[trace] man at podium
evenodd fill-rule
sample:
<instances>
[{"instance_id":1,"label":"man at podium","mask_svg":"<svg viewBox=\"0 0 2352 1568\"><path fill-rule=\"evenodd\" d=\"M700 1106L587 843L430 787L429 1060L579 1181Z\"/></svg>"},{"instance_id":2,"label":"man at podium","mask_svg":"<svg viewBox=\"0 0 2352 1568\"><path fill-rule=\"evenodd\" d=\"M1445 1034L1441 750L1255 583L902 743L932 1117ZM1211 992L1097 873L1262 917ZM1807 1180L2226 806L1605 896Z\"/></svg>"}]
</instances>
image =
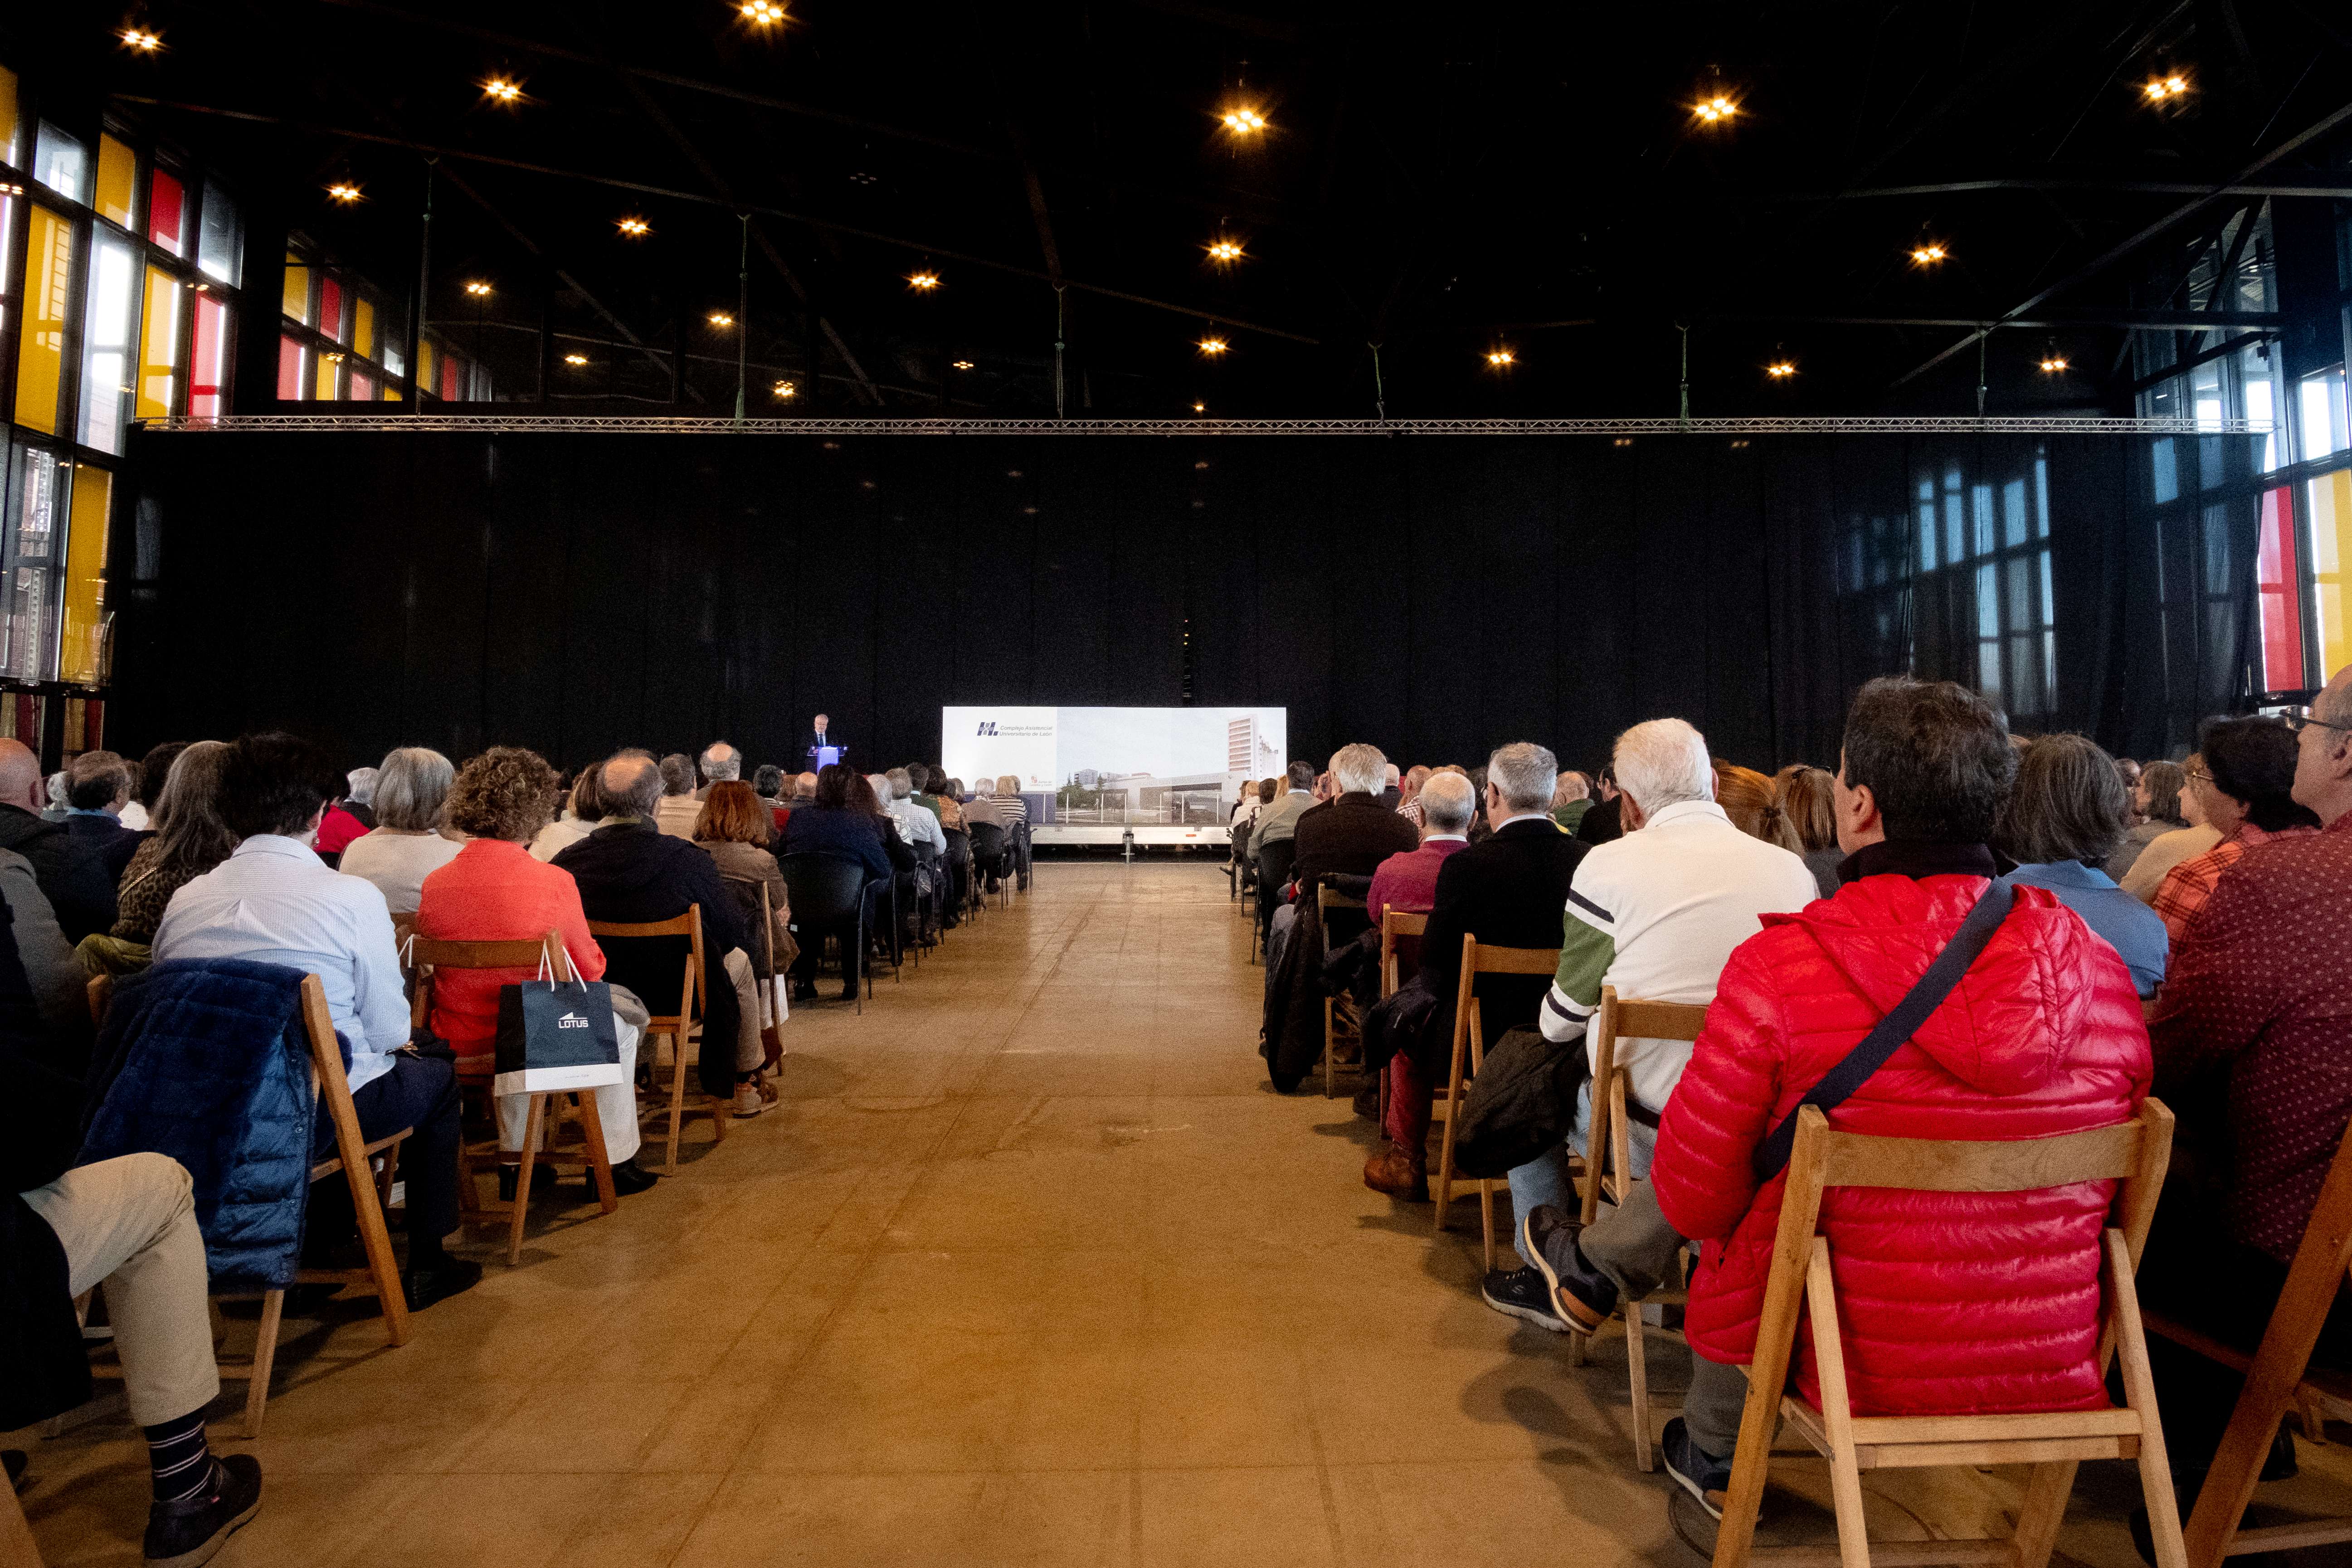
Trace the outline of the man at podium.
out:
<instances>
[{"instance_id":1,"label":"man at podium","mask_svg":"<svg viewBox=\"0 0 2352 1568\"><path fill-rule=\"evenodd\" d=\"M828 715L821 713L814 716L813 741L806 750L812 770L845 760L846 747L830 731Z\"/></svg>"}]
</instances>

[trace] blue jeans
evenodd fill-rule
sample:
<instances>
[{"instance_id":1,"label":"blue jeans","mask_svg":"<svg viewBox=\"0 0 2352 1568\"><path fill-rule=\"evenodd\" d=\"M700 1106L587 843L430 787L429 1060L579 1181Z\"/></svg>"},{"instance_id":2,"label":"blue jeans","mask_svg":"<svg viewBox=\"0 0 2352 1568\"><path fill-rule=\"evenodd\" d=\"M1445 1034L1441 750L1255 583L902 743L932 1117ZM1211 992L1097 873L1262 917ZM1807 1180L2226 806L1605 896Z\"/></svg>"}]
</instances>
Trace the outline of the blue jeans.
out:
<instances>
[{"instance_id":1,"label":"blue jeans","mask_svg":"<svg viewBox=\"0 0 2352 1568\"><path fill-rule=\"evenodd\" d=\"M1591 1085L1589 1081L1580 1089L1575 1122L1562 1145L1507 1173L1514 1207L1513 1225L1514 1242L1529 1268L1534 1264L1517 1239L1517 1221L1538 1205L1549 1205L1571 1214L1579 1212L1580 1200L1570 1172L1570 1156L1585 1153L1591 1121ZM1654 1152L1657 1130L1630 1117L1628 1121L1628 1163L1634 1180L1646 1180Z\"/></svg>"}]
</instances>

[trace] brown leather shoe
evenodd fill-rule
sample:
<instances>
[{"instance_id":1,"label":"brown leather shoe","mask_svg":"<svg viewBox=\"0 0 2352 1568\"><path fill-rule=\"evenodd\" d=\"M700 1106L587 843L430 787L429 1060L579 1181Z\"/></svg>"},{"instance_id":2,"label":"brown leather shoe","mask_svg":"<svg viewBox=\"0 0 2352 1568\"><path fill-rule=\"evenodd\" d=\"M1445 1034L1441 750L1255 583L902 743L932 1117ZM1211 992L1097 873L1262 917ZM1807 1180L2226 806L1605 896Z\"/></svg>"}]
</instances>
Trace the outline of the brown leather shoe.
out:
<instances>
[{"instance_id":1,"label":"brown leather shoe","mask_svg":"<svg viewBox=\"0 0 2352 1568\"><path fill-rule=\"evenodd\" d=\"M1417 1157L1414 1153L1384 1138L1364 1167L1363 1183L1370 1189L1410 1201L1429 1202L1425 1152Z\"/></svg>"}]
</instances>

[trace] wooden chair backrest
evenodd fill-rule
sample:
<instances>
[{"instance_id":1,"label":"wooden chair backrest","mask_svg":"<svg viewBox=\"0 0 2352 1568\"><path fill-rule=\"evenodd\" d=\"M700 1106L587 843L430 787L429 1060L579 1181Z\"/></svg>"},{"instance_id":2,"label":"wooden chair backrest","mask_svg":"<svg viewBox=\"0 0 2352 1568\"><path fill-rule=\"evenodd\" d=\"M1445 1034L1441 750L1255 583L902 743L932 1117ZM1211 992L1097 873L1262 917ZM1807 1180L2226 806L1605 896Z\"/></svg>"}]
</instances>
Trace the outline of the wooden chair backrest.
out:
<instances>
[{"instance_id":1,"label":"wooden chair backrest","mask_svg":"<svg viewBox=\"0 0 2352 1568\"><path fill-rule=\"evenodd\" d=\"M1318 910L1325 912L1334 910L1366 910L1368 905L1365 900L1346 895L1328 887L1318 886L1317 891Z\"/></svg>"},{"instance_id":2,"label":"wooden chair backrest","mask_svg":"<svg viewBox=\"0 0 2352 1568\"><path fill-rule=\"evenodd\" d=\"M688 938L690 949L684 968L680 1006L672 1014L656 1015L647 1027L647 1033L667 1033L672 1026L682 1030L706 995L707 980L704 944L698 905L691 905L680 915L666 921L647 922L588 921L590 933L601 940L608 938L622 940L681 936ZM656 998L642 998L649 1007L656 1005Z\"/></svg>"},{"instance_id":3,"label":"wooden chair backrest","mask_svg":"<svg viewBox=\"0 0 2352 1568\"><path fill-rule=\"evenodd\" d=\"M561 933L552 930L541 938L487 942L458 942L414 936L403 945L404 958L413 981L412 1026L422 1026L429 1021L433 973L438 969L475 970L538 969L544 961L553 980L570 982L575 975Z\"/></svg>"},{"instance_id":4,"label":"wooden chair backrest","mask_svg":"<svg viewBox=\"0 0 2352 1568\"><path fill-rule=\"evenodd\" d=\"M1400 944L1401 939L1412 939L1415 943L1412 952L1417 967L1418 940L1425 934L1429 915L1424 911L1416 912L1386 908L1382 915L1381 957L1381 995L1393 994L1402 983L1402 969L1405 953Z\"/></svg>"},{"instance_id":5,"label":"wooden chair backrest","mask_svg":"<svg viewBox=\"0 0 2352 1568\"><path fill-rule=\"evenodd\" d=\"M1621 1037L1696 1041L1708 1014L1706 1005L1620 998L1614 986L1604 985L1591 1026L1593 1068L1586 1148L1587 1179L1581 1203L1585 1224L1594 1223L1603 1185L1618 1202L1633 1183L1629 1167L1630 1140L1622 1122L1626 1115L1624 1078L1616 1059L1616 1045Z\"/></svg>"},{"instance_id":6,"label":"wooden chair backrest","mask_svg":"<svg viewBox=\"0 0 2352 1568\"><path fill-rule=\"evenodd\" d=\"M1465 936L1454 1016L1454 1035L1457 1045L1467 1037L1472 1047L1474 1068L1486 1044L1474 983L1478 974L1555 975L1559 963L1559 949L1517 948L1480 943L1475 937Z\"/></svg>"}]
</instances>

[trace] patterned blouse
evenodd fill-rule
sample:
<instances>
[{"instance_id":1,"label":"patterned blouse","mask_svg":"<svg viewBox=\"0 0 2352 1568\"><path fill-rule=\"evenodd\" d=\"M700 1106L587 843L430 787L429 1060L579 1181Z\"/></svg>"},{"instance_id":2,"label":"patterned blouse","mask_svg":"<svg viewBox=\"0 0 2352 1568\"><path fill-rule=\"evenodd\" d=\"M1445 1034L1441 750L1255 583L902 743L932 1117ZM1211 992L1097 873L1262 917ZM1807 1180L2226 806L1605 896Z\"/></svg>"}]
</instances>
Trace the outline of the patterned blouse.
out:
<instances>
[{"instance_id":1,"label":"patterned blouse","mask_svg":"<svg viewBox=\"0 0 2352 1568\"><path fill-rule=\"evenodd\" d=\"M140 843L126 868L118 896L118 920L110 934L120 941L151 943L172 896L183 886L207 868L161 870L161 840L151 835Z\"/></svg>"},{"instance_id":2,"label":"patterned blouse","mask_svg":"<svg viewBox=\"0 0 2352 1568\"><path fill-rule=\"evenodd\" d=\"M2272 834L2246 822L2236 834L2203 854L2185 860L2168 872L2150 903L2165 922L2171 945L2179 945L2194 916L2204 907L2224 872L2238 862L2249 847L2280 838L2312 833L2315 830L2297 826Z\"/></svg>"}]
</instances>

